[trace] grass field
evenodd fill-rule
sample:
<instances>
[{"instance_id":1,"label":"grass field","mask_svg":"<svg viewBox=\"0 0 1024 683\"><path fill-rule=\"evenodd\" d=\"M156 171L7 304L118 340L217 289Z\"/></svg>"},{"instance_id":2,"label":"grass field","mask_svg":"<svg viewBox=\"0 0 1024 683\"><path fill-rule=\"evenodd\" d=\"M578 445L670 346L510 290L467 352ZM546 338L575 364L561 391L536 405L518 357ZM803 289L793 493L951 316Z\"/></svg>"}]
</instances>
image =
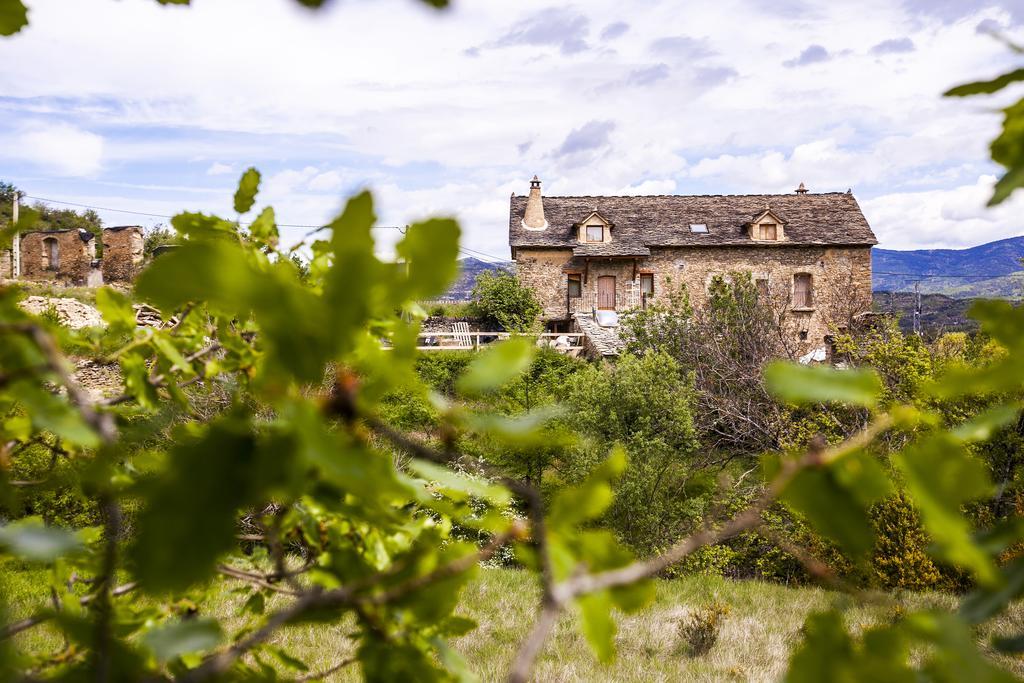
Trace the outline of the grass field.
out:
<instances>
[{"instance_id":1,"label":"grass field","mask_svg":"<svg viewBox=\"0 0 1024 683\"><path fill-rule=\"evenodd\" d=\"M751 581L738 582L697 576L659 582L655 605L639 614L619 617L618 658L607 667L596 662L575 627L572 614L563 619L540 660L536 676L537 681L777 681L785 669L790 650L798 641L802 623L809 612L835 605L848 606L847 622L860 628L892 618L893 606L851 606L848 597L816 588L793 588ZM533 620L537 591L527 574L513 570L486 569L467 587L459 614L478 620L479 629L453 642L483 681L502 680L517 646ZM316 671L326 669L353 653L346 627L320 626L294 626L280 633L278 639ZM26 616L46 599L45 573L8 561L0 561L0 590L12 619ZM680 651L680 624L693 611L714 601L729 606L716 644L704 656L690 657ZM243 599L229 590L239 584L224 580L212 603L199 606L202 613L222 618L228 630ZM15 637L19 647L39 652L53 651L61 646L55 632L44 625ZM896 602L904 607L950 609L956 602L952 596L935 594L915 595L896 596ZM989 630L978 633L985 641L994 633L1005 635L1024 630L1024 608L1017 604ZM326 679L336 681L359 680L358 668L353 665ZM1024 674L1022 660L1000 657L999 662L1019 675Z\"/></svg>"}]
</instances>

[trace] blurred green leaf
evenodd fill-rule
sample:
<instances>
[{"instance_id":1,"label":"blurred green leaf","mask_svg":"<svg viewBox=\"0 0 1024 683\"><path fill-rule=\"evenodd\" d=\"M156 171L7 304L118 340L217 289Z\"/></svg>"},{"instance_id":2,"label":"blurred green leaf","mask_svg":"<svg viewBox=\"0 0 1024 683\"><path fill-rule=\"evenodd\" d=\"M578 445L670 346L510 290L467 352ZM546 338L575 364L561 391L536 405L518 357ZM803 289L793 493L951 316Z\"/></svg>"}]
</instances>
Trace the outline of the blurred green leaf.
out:
<instances>
[{"instance_id":1,"label":"blurred green leaf","mask_svg":"<svg viewBox=\"0 0 1024 683\"><path fill-rule=\"evenodd\" d=\"M46 526L40 517L29 517L0 526L0 546L7 552L28 561L50 562L57 559L83 550L84 546L79 535L67 529Z\"/></svg>"},{"instance_id":2,"label":"blurred green leaf","mask_svg":"<svg viewBox=\"0 0 1024 683\"><path fill-rule=\"evenodd\" d=\"M922 521L945 560L970 571L983 583L992 584L997 577L992 560L976 543L972 537L970 523L961 511L961 506L966 502L984 497L992 491L985 465L968 455L960 443L947 434L939 433L910 446L892 459L904 476L914 504L921 514Z\"/></svg>"},{"instance_id":3,"label":"blurred green leaf","mask_svg":"<svg viewBox=\"0 0 1024 683\"><path fill-rule=\"evenodd\" d=\"M159 593L181 590L212 574L217 557L235 545L236 517L239 508L259 502L273 484L281 479L289 461L288 453L275 449L261 449L248 421L229 415L212 423L198 436L179 435L176 444L168 453L168 470L161 477L145 483L146 505L138 514L138 533L130 553L136 575L147 591Z\"/></svg>"},{"instance_id":4,"label":"blurred green leaf","mask_svg":"<svg viewBox=\"0 0 1024 683\"><path fill-rule=\"evenodd\" d=\"M869 512L870 505L891 493L892 486L882 467L869 454L859 453L841 459L825 467L800 470L783 492L783 500L794 509L804 515L814 528L840 545L851 555L857 557L866 556L875 544Z\"/></svg>"},{"instance_id":5,"label":"blurred green leaf","mask_svg":"<svg viewBox=\"0 0 1024 683\"><path fill-rule=\"evenodd\" d=\"M120 292L110 287L102 287L96 291L96 305L112 332L132 332L136 326L135 313L130 299Z\"/></svg>"},{"instance_id":6,"label":"blurred green leaf","mask_svg":"<svg viewBox=\"0 0 1024 683\"><path fill-rule=\"evenodd\" d=\"M1017 69L1001 75L991 80L974 82L962 85L952 88L944 93L944 96L951 97L961 97L982 94L992 94L1015 82L1024 81L1024 69Z\"/></svg>"},{"instance_id":7,"label":"blurred green leaf","mask_svg":"<svg viewBox=\"0 0 1024 683\"><path fill-rule=\"evenodd\" d=\"M917 673L909 667L909 644L899 629L882 627L867 630L859 642L854 640L848 632L839 611L810 614L803 626L804 640L793 652L785 679L786 683L819 683L825 681L884 681L888 683L913 683L918 680Z\"/></svg>"},{"instance_id":8,"label":"blurred green leaf","mask_svg":"<svg viewBox=\"0 0 1024 683\"><path fill-rule=\"evenodd\" d=\"M603 663L609 663L615 659L615 642L616 626L612 613L612 605L608 591L600 591L579 597L576 601L580 613L581 629L597 659Z\"/></svg>"},{"instance_id":9,"label":"blurred green leaf","mask_svg":"<svg viewBox=\"0 0 1024 683\"><path fill-rule=\"evenodd\" d=\"M455 278L458 271L457 257L459 253L460 230L456 221L449 219L434 219L414 224L408 228L404 237L396 246L396 253L407 265L408 298L429 299L443 293Z\"/></svg>"},{"instance_id":10,"label":"blurred green leaf","mask_svg":"<svg viewBox=\"0 0 1024 683\"><path fill-rule=\"evenodd\" d=\"M457 387L460 392L469 395L477 395L499 389L521 374L529 367L536 349L529 339L524 337L515 337L499 343L479 353L473 360L463 375L458 380Z\"/></svg>"},{"instance_id":11,"label":"blurred green leaf","mask_svg":"<svg viewBox=\"0 0 1024 683\"><path fill-rule=\"evenodd\" d=\"M970 623L979 624L1001 612L1010 602L1017 599L1024 594L1024 558L1017 558L1013 562L999 570L1000 576L999 582L991 586L978 586L961 601L959 615Z\"/></svg>"},{"instance_id":12,"label":"blurred green leaf","mask_svg":"<svg viewBox=\"0 0 1024 683\"><path fill-rule=\"evenodd\" d=\"M30 381L14 382L8 389L9 395L23 406L30 417L33 425L36 429L50 432L65 441L86 448L96 448L100 443L97 434L83 420L80 413L59 396L51 393L42 386Z\"/></svg>"},{"instance_id":13,"label":"blurred green leaf","mask_svg":"<svg viewBox=\"0 0 1024 683\"><path fill-rule=\"evenodd\" d=\"M261 179L261 175L257 169L250 166L242 175L239 181L238 188L234 196L234 209L240 214L245 214L251 209L255 202Z\"/></svg>"},{"instance_id":14,"label":"blurred green leaf","mask_svg":"<svg viewBox=\"0 0 1024 683\"><path fill-rule=\"evenodd\" d=\"M276 248L279 238L279 234L275 219L275 214L273 208L267 206L250 225L249 230L250 234L255 242L263 247L272 248Z\"/></svg>"},{"instance_id":15,"label":"blurred green leaf","mask_svg":"<svg viewBox=\"0 0 1024 683\"><path fill-rule=\"evenodd\" d=\"M505 506L510 503L511 497L507 489L454 471L446 467L422 460L414 459L408 463L409 469L428 480L438 483L443 487L448 495L460 499L471 496L487 500L499 506Z\"/></svg>"},{"instance_id":16,"label":"blurred green leaf","mask_svg":"<svg viewBox=\"0 0 1024 683\"><path fill-rule=\"evenodd\" d=\"M9 36L18 32L23 28L28 25L28 11L25 5L19 0L0 0L0 35L5 36Z\"/></svg>"},{"instance_id":17,"label":"blurred green leaf","mask_svg":"<svg viewBox=\"0 0 1024 683\"><path fill-rule=\"evenodd\" d=\"M974 632L969 625L954 615L936 612L909 614L901 627L908 633L934 646L923 668L921 679L935 681L939 683L958 683L964 681L984 683L1010 683L1019 679L1015 676L993 664L986 655L979 650Z\"/></svg>"},{"instance_id":18,"label":"blurred green leaf","mask_svg":"<svg viewBox=\"0 0 1024 683\"><path fill-rule=\"evenodd\" d=\"M882 383L875 371L868 369L853 369L841 370L825 366L807 366L776 361L768 365L764 371L765 383L770 392L782 399L795 404L809 404L829 402L841 402L870 408L876 405L882 391Z\"/></svg>"},{"instance_id":19,"label":"blurred green leaf","mask_svg":"<svg viewBox=\"0 0 1024 683\"><path fill-rule=\"evenodd\" d=\"M570 534L577 524L600 516L612 503L614 496L610 483L624 472L627 462L625 451L621 447L615 446L605 461L600 464L580 485L566 487L556 493L551 503L547 521L551 529Z\"/></svg>"},{"instance_id":20,"label":"blurred green leaf","mask_svg":"<svg viewBox=\"0 0 1024 683\"><path fill-rule=\"evenodd\" d=\"M196 618L165 623L146 633L141 640L151 650L158 661L162 663L188 653L207 651L214 648L223 641L223 633L219 623L214 620L205 618Z\"/></svg>"}]
</instances>

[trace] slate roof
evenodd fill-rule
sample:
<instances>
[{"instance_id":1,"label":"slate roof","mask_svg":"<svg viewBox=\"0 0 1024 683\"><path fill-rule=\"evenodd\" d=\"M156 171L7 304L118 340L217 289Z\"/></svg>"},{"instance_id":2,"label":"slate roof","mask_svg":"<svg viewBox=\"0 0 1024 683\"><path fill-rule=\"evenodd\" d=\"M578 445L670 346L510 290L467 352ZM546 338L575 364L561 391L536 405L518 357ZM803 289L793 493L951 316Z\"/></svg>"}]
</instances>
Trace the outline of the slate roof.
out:
<instances>
[{"instance_id":1,"label":"slate roof","mask_svg":"<svg viewBox=\"0 0 1024 683\"><path fill-rule=\"evenodd\" d=\"M542 230L526 230L521 223L527 200L527 196L512 196L510 204L509 238L511 247L573 247L575 255L578 248L609 247L620 242L646 247L667 246L746 246L875 245L877 241L852 193L793 194L781 195L742 195L578 196L545 196L542 201L549 228ZM595 210L612 223L612 242L605 245L579 245L575 224L583 220ZM754 242L749 238L746 226L768 208L784 222L785 241L776 243ZM689 225L707 224L708 233L691 233Z\"/></svg>"},{"instance_id":2,"label":"slate roof","mask_svg":"<svg viewBox=\"0 0 1024 683\"><path fill-rule=\"evenodd\" d=\"M584 243L574 247L573 252L574 256L650 256L650 249L641 242L633 240L618 240L613 237L613 241L608 243Z\"/></svg>"}]
</instances>

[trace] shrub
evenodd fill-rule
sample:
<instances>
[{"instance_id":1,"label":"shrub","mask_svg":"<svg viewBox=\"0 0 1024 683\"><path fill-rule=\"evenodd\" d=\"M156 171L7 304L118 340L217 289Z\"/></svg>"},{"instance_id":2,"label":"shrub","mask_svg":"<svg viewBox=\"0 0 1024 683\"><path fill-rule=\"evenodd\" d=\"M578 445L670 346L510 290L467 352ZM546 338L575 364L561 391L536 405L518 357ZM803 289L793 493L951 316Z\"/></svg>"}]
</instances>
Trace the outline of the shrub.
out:
<instances>
[{"instance_id":1,"label":"shrub","mask_svg":"<svg viewBox=\"0 0 1024 683\"><path fill-rule=\"evenodd\" d=\"M648 551L661 549L691 528L691 522L701 511L704 504L689 494L694 481L706 466L697 457L692 414L693 390L689 379L681 373L675 361L664 353L650 353L641 357L625 354L613 365L587 367L569 378L565 398L571 425L591 438L581 446L566 453L562 471L566 478L573 481L581 480L605 458L611 443L621 443L629 455L629 467L615 485L615 500L605 517L607 524L630 545L639 550Z\"/></svg>"},{"instance_id":2,"label":"shrub","mask_svg":"<svg viewBox=\"0 0 1024 683\"><path fill-rule=\"evenodd\" d=\"M728 606L718 602L713 602L696 610L679 622L677 636L676 653L681 656L698 657L708 653L718 640L719 632L723 621L730 611Z\"/></svg>"},{"instance_id":3,"label":"shrub","mask_svg":"<svg viewBox=\"0 0 1024 683\"><path fill-rule=\"evenodd\" d=\"M515 275L507 271L483 272L477 278L473 291L472 312L489 323L498 325L509 332L525 332L534 327L543 310L532 289L523 285Z\"/></svg>"},{"instance_id":4,"label":"shrub","mask_svg":"<svg viewBox=\"0 0 1024 683\"><path fill-rule=\"evenodd\" d=\"M420 355L416 361L416 370L421 379L434 390L450 396L455 394L455 382L464 371L473 358L472 354L461 351L436 351Z\"/></svg>"},{"instance_id":5,"label":"shrub","mask_svg":"<svg viewBox=\"0 0 1024 683\"><path fill-rule=\"evenodd\" d=\"M902 494L876 504L871 509L872 522L876 535L876 544L872 559L872 569L875 579L882 587L920 590L938 587L943 578L936 564L931 560L926 551L930 541L921 524L917 513Z\"/></svg>"},{"instance_id":6,"label":"shrub","mask_svg":"<svg viewBox=\"0 0 1024 683\"><path fill-rule=\"evenodd\" d=\"M35 444L25 448L12 463L11 479L37 483L18 488L17 502L9 508L15 517L28 516L40 517L49 525L73 528L92 526L100 522L99 510L96 502L85 497L74 484L71 473L72 468L66 457L54 455L53 451L41 445Z\"/></svg>"}]
</instances>

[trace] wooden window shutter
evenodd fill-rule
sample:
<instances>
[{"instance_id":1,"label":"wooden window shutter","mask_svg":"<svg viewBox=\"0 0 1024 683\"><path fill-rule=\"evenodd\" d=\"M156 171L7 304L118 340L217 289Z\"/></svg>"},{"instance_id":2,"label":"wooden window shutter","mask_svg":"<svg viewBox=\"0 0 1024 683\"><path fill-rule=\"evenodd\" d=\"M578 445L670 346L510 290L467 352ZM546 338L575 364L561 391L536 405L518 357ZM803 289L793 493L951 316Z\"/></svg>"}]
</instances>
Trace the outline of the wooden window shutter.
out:
<instances>
[{"instance_id":1,"label":"wooden window shutter","mask_svg":"<svg viewBox=\"0 0 1024 683\"><path fill-rule=\"evenodd\" d=\"M799 308L811 308L813 304L812 277L809 273L799 273L794 275L794 307Z\"/></svg>"}]
</instances>

